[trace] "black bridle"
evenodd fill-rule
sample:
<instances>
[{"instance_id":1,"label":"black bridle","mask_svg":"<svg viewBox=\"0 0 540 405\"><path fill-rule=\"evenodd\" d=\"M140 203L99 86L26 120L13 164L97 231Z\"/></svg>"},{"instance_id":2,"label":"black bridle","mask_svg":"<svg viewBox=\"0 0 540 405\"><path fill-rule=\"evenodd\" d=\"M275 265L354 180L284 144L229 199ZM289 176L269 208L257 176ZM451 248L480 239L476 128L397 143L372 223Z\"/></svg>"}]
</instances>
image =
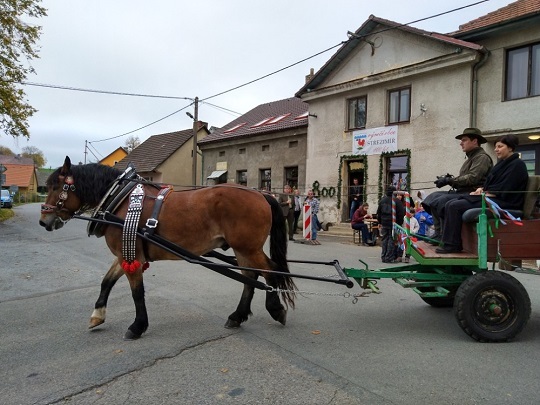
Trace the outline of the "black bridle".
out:
<instances>
[{"instance_id":1,"label":"black bridle","mask_svg":"<svg viewBox=\"0 0 540 405\"><path fill-rule=\"evenodd\" d=\"M41 204L41 213L46 215L51 214L56 214L62 210L66 212L72 217L75 214L70 212L67 208L64 208L64 204L68 197L68 191L75 191L76 189L74 182L73 176L65 176L64 183L62 190L58 196L58 200L55 205L47 204Z\"/></svg>"}]
</instances>

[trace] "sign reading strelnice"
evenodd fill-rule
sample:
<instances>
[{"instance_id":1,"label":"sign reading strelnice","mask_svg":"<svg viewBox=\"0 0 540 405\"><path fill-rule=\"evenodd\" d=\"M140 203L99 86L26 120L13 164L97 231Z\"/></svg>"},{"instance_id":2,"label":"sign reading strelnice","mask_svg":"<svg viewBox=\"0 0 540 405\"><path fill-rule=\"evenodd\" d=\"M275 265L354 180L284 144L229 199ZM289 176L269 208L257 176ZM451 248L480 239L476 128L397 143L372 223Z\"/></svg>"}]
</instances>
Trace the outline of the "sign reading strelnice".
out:
<instances>
[{"instance_id":1,"label":"sign reading strelnice","mask_svg":"<svg viewBox=\"0 0 540 405\"><path fill-rule=\"evenodd\" d=\"M397 142L398 126L387 126L389 127L371 128L372 129L358 130L353 132L352 141L352 153L355 155L376 155L385 152L392 152L397 150Z\"/></svg>"}]
</instances>

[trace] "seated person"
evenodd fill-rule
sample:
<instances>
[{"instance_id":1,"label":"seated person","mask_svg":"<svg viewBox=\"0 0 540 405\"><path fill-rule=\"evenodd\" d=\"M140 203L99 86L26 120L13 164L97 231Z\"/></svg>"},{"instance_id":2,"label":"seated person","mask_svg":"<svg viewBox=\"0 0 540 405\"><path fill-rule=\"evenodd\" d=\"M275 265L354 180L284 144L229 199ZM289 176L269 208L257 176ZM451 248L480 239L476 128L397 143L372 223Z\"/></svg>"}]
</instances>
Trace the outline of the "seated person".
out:
<instances>
[{"instance_id":1,"label":"seated person","mask_svg":"<svg viewBox=\"0 0 540 405\"><path fill-rule=\"evenodd\" d=\"M515 135L510 134L499 137L496 141L495 150L498 162L488 174L484 185L468 195L464 195L446 203L442 240L444 246L436 249L436 253L453 253L462 251L461 231L462 225L462 213L471 208L480 208L482 204L481 194L483 193L504 209L522 209L528 180L528 172L525 164L514 151L519 142Z\"/></svg>"},{"instance_id":2,"label":"seated person","mask_svg":"<svg viewBox=\"0 0 540 405\"><path fill-rule=\"evenodd\" d=\"M364 219L371 218L373 217L368 213L369 205L370 204L364 203L353 213L353 216L351 222L351 228L355 230L359 230L362 236L362 244L367 245L369 237L368 225L364 223Z\"/></svg>"}]
</instances>

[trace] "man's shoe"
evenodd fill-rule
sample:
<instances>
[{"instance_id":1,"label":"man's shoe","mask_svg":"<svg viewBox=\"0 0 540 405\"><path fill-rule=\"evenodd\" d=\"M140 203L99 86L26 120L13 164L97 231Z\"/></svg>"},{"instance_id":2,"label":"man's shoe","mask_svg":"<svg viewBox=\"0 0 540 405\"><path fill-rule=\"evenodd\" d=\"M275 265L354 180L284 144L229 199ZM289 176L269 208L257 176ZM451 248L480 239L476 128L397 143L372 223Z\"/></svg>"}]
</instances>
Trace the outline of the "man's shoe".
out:
<instances>
[{"instance_id":1,"label":"man's shoe","mask_svg":"<svg viewBox=\"0 0 540 405\"><path fill-rule=\"evenodd\" d=\"M435 252L441 254L445 254L458 253L462 252L462 249L458 247L450 246L447 245L436 249L435 248Z\"/></svg>"},{"instance_id":2,"label":"man's shoe","mask_svg":"<svg viewBox=\"0 0 540 405\"><path fill-rule=\"evenodd\" d=\"M295 239L291 237L290 236L289 241L295 241Z\"/></svg>"}]
</instances>

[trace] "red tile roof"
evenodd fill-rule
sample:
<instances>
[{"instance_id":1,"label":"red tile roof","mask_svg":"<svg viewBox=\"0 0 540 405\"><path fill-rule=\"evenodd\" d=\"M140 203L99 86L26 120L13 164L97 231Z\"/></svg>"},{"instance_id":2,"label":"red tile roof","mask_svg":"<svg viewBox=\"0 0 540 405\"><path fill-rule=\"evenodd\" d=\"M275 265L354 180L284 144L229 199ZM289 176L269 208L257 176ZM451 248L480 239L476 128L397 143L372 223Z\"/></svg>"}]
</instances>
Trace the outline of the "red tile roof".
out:
<instances>
[{"instance_id":1,"label":"red tile roof","mask_svg":"<svg viewBox=\"0 0 540 405\"><path fill-rule=\"evenodd\" d=\"M540 14L540 0L518 0L488 14L468 22L459 26L459 31L451 34L460 34L464 32L470 31L501 23L510 21L519 18L536 14Z\"/></svg>"},{"instance_id":2,"label":"red tile roof","mask_svg":"<svg viewBox=\"0 0 540 405\"><path fill-rule=\"evenodd\" d=\"M3 163L7 170L3 173L6 175L6 180L3 186L9 186L16 185L23 188L28 188L32 184L33 176L35 170L34 163L32 159L29 160L33 163L30 165L15 164Z\"/></svg>"},{"instance_id":3,"label":"red tile roof","mask_svg":"<svg viewBox=\"0 0 540 405\"><path fill-rule=\"evenodd\" d=\"M228 140L275 132L294 128L307 127L308 119L306 114L308 111L308 104L295 97L290 98L263 104L258 106L226 125L222 128L218 129L198 142L199 145ZM265 120L268 122L260 124ZM302 115L303 117L297 118Z\"/></svg>"}]
</instances>

